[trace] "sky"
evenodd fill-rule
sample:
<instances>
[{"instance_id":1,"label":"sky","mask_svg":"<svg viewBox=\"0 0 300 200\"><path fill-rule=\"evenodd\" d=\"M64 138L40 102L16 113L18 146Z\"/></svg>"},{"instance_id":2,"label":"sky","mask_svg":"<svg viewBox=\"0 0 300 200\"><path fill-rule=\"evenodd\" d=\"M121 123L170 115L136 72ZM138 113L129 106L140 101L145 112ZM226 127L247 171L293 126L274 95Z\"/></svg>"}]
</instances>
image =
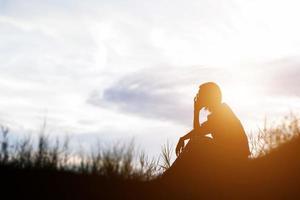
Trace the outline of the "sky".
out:
<instances>
[{"instance_id":1,"label":"sky","mask_svg":"<svg viewBox=\"0 0 300 200\"><path fill-rule=\"evenodd\" d=\"M271 121L281 118L291 112L297 113L300 107L299 99L300 95L300 27L298 21L300 17L300 3L296 1L257 0L247 1L196 0L178 1L154 0L150 1L88 0L83 1L75 0L0 0L0 124L10 127L11 132L18 136L38 133L43 122L47 121L47 134L56 136L69 135L88 147L97 140L110 143L119 140L127 141L134 138L136 145L151 154L158 153L162 145L168 141L175 146L179 137L191 130L193 113L193 99L201 83L213 81L220 85L223 92L223 98L241 120L249 135L263 125L265 117Z\"/></svg>"}]
</instances>

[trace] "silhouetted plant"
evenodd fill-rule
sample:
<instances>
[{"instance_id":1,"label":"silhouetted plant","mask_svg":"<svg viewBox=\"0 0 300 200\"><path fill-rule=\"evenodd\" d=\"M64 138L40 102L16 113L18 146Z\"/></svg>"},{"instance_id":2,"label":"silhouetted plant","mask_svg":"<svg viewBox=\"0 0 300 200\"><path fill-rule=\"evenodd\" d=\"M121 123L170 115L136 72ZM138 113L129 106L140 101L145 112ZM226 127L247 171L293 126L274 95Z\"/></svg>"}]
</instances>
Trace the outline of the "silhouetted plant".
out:
<instances>
[{"instance_id":1,"label":"silhouetted plant","mask_svg":"<svg viewBox=\"0 0 300 200\"><path fill-rule=\"evenodd\" d=\"M163 162L161 166L164 169L162 170L166 170L171 167L172 161L172 155L173 149L169 142L166 143L166 144L161 147L161 154Z\"/></svg>"},{"instance_id":2,"label":"silhouetted plant","mask_svg":"<svg viewBox=\"0 0 300 200\"><path fill-rule=\"evenodd\" d=\"M38 139L38 149L36 154L35 155L35 166L39 168L44 168L49 164L48 159L48 148L49 148L48 144L48 140L47 136L43 135L40 135Z\"/></svg>"},{"instance_id":3,"label":"silhouetted plant","mask_svg":"<svg viewBox=\"0 0 300 200\"><path fill-rule=\"evenodd\" d=\"M9 128L7 127L1 126L2 139L1 144L1 150L0 159L2 163L7 163L9 158L9 152L8 147L9 143L8 138Z\"/></svg>"},{"instance_id":4,"label":"silhouetted plant","mask_svg":"<svg viewBox=\"0 0 300 200\"><path fill-rule=\"evenodd\" d=\"M300 125L299 120L297 116L293 114L289 114L291 115L287 116L278 124L273 125L268 127L267 121L265 120L263 129L259 129L258 134L256 135L251 135L249 136L249 140L251 148L252 156L255 157L259 157L265 155L283 143L285 143L296 137L300 135Z\"/></svg>"},{"instance_id":5,"label":"silhouetted plant","mask_svg":"<svg viewBox=\"0 0 300 200\"><path fill-rule=\"evenodd\" d=\"M70 139L67 135L64 139L62 148L61 149L62 158L60 159L59 166L60 169L65 169L69 168L68 166L70 158L70 152L69 143Z\"/></svg>"},{"instance_id":6,"label":"silhouetted plant","mask_svg":"<svg viewBox=\"0 0 300 200\"><path fill-rule=\"evenodd\" d=\"M90 153L83 151L79 153L71 153L69 146L69 137L62 141L58 139L53 140L45 134L45 125L35 143L32 137L26 137L16 142L12 147L9 143L9 130L6 126L1 126L1 140L0 165L3 166L13 167L19 169L37 169L58 170L70 171L83 174L92 174L109 178L144 180L149 180L158 176L171 166L172 160L173 149L169 142L162 146L160 159L150 158L143 152L137 152L133 142L127 144L117 143L109 147L104 147L98 144L95 147ZM250 136L249 140L251 144L253 157L258 157L266 154L279 145L294 138L300 134L300 126L298 118L293 115L285 118L280 124L269 126L265 122L265 126L260 130L256 136Z\"/></svg>"},{"instance_id":7,"label":"silhouetted plant","mask_svg":"<svg viewBox=\"0 0 300 200\"><path fill-rule=\"evenodd\" d=\"M33 157L33 147L31 142L31 138L29 137L27 137L18 142L16 152L16 156L14 160L16 166L17 166L20 168L32 168L33 166L33 161L32 163Z\"/></svg>"},{"instance_id":8,"label":"silhouetted plant","mask_svg":"<svg viewBox=\"0 0 300 200\"><path fill-rule=\"evenodd\" d=\"M140 164L139 172L137 175L139 179L145 180L149 180L158 175L159 173L158 165L159 163L159 159L154 159L156 158L149 159L147 155L143 152L141 152L139 156L139 166Z\"/></svg>"}]
</instances>

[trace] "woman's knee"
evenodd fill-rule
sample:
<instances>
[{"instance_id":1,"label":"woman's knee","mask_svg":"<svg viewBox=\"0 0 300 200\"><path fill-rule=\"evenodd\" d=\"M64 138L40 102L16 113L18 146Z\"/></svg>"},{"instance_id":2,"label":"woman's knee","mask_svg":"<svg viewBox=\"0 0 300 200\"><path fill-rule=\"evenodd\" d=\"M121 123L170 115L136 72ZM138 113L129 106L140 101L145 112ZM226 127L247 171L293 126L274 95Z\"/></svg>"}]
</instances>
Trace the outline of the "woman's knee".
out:
<instances>
[{"instance_id":1,"label":"woman's knee","mask_svg":"<svg viewBox=\"0 0 300 200\"><path fill-rule=\"evenodd\" d=\"M213 141L212 138L205 136L198 136L200 137L196 136L194 139L193 137L194 141L191 141L197 144L201 144L204 145L209 144L207 145L212 144Z\"/></svg>"},{"instance_id":2,"label":"woman's knee","mask_svg":"<svg viewBox=\"0 0 300 200\"><path fill-rule=\"evenodd\" d=\"M190 140L187 144L185 148L188 151L192 149L196 150L199 149L203 149L211 147L213 144L213 142L211 138L207 137L199 137L195 136L197 137L190 139Z\"/></svg>"}]
</instances>

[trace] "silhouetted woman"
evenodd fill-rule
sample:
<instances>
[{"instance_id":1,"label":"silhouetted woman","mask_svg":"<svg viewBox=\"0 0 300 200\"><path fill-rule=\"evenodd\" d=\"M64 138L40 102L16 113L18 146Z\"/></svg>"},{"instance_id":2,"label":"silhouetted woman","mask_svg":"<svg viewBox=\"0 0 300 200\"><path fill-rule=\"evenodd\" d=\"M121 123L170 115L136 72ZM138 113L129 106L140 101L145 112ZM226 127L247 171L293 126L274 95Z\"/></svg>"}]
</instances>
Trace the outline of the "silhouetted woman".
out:
<instances>
[{"instance_id":1,"label":"silhouetted woman","mask_svg":"<svg viewBox=\"0 0 300 200\"><path fill-rule=\"evenodd\" d=\"M196 168L204 168L206 167L210 169L217 166L213 166L214 164L238 162L242 160L246 160L250 154L247 137L240 121L226 103L222 103L222 96L221 91L218 85L212 82L208 82L201 85L200 84L199 91L194 99L194 117L193 130L180 138L176 148L176 152L177 158L166 174L170 173L174 174L181 173L185 173L195 171ZM210 114L209 114L206 122L199 124L199 113L202 108L209 110ZM189 140L189 141L185 147L185 140ZM211 134L212 137L207 137L206 134Z\"/></svg>"}]
</instances>

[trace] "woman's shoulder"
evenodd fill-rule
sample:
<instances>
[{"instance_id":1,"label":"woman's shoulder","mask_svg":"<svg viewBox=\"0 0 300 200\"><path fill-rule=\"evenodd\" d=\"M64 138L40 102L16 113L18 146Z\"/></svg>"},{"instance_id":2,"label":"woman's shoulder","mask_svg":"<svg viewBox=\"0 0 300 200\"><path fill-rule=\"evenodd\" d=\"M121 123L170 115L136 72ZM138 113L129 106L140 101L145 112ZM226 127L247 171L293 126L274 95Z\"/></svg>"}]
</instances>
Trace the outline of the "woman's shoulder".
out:
<instances>
[{"instance_id":1,"label":"woman's shoulder","mask_svg":"<svg viewBox=\"0 0 300 200\"><path fill-rule=\"evenodd\" d=\"M232 110L226 103L222 103L218 110L217 111L212 113L208 115L208 120L211 119L219 118L223 116L227 118L227 117L232 118L230 117L235 116Z\"/></svg>"},{"instance_id":2,"label":"woman's shoulder","mask_svg":"<svg viewBox=\"0 0 300 200\"><path fill-rule=\"evenodd\" d=\"M213 118L218 116L218 118L220 118L224 119L224 118L228 120L233 118L237 118L236 117L234 113L230 107L229 108L228 104L224 103L223 102L217 112L213 113L212 116Z\"/></svg>"},{"instance_id":3,"label":"woman's shoulder","mask_svg":"<svg viewBox=\"0 0 300 200\"><path fill-rule=\"evenodd\" d=\"M227 103L222 103L221 106L221 111L224 112L229 112L233 113L232 109L231 109Z\"/></svg>"},{"instance_id":4,"label":"woman's shoulder","mask_svg":"<svg viewBox=\"0 0 300 200\"><path fill-rule=\"evenodd\" d=\"M222 103L222 112L224 117L228 118L229 121L229 119L234 120L239 120L233 111L226 103Z\"/></svg>"},{"instance_id":5,"label":"woman's shoulder","mask_svg":"<svg viewBox=\"0 0 300 200\"><path fill-rule=\"evenodd\" d=\"M229 105L227 103L223 102L222 104L221 102L221 107L226 109L230 109Z\"/></svg>"}]
</instances>

